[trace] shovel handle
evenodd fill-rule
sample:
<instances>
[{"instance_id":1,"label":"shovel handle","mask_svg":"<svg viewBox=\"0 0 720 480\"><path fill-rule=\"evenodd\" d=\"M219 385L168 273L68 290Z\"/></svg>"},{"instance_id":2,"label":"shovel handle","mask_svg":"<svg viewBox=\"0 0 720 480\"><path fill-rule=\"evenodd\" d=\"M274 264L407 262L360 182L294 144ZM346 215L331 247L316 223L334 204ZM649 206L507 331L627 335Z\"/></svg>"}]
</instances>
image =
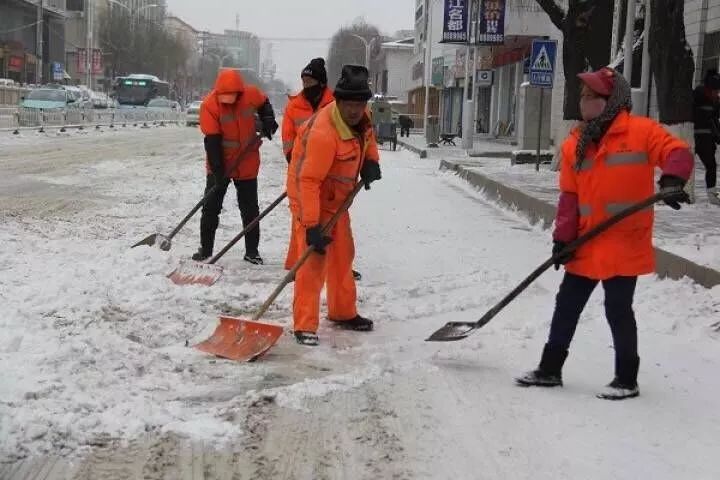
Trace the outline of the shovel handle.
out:
<instances>
[{"instance_id":1,"label":"shovel handle","mask_svg":"<svg viewBox=\"0 0 720 480\"><path fill-rule=\"evenodd\" d=\"M256 217L221 250L208 261L207 264L214 264L224 255L248 232L255 228L263 218L267 215L287 197L287 192L283 192L280 196Z\"/></svg>"},{"instance_id":2,"label":"shovel handle","mask_svg":"<svg viewBox=\"0 0 720 480\"><path fill-rule=\"evenodd\" d=\"M602 222L569 244L561 251L547 260L537 268L516 287L476 322L475 321L474 329L482 327L495 317L498 313L522 292L533 282L554 264L557 259L575 251L581 246L602 233L612 226L631 215L647 208L660 201L664 200L678 191L676 190L667 190L658 193L628 207Z\"/></svg>"},{"instance_id":3,"label":"shovel handle","mask_svg":"<svg viewBox=\"0 0 720 480\"><path fill-rule=\"evenodd\" d=\"M195 214L217 190L218 186L215 185L206 192L202 198L171 232L167 237L169 241L176 235ZM258 135L238 156L231 170L232 171L236 168L242 158L257 146L258 147L261 145L262 141Z\"/></svg>"},{"instance_id":4,"label":"shovel handle","mask_svg":"<svg viewBox=\"0 0 720 480\"><path fill-rule=\"evenodd\" d=\"M289 271L280 283L252 318L253 322L259 320L266 312L270 306L276 299L282 291L293 279L300 268L315 250L314 246L309 246L303 253L299 259ZM355 197L359 192L363 186L363 182L358 182L342 204L325 225L322 230L323 235L329 233L339 219L350 207Z\"/></svg>"}]
</instances>

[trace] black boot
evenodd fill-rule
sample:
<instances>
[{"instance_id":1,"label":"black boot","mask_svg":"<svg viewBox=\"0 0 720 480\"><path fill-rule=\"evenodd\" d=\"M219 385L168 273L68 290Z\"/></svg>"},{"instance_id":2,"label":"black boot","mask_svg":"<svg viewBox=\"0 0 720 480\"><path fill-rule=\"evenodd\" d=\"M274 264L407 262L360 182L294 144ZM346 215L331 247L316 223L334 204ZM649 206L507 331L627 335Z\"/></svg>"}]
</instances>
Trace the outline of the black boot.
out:
<instances>
[{"instance_id":1,"label":"black boot","mask_svg":"<svg viewBox=\"0 0 720 480\"><path fill-rule=\"evenodd\" d=\"M259 254L260 253L246 253L244 257L244 260L252 264L259 265L263 265L264 262L262 258Z\"/></svg>"},{"instance_id":2,"label":"black boot","mask_svg":"<svg viewBox=\"0 0 720 480\"><path fill-rule=\"evenodd\" d=\"M561 371L568 354L567 350L562 349L545 344L540 364L537 369L516 378L516 384L523 386L530 386L553 387L563 385Z\"/></svg>"},{"instance_id":3,"label":"black boot","mask_svg":"<svg viewBox=\"0 0 720 480\"><path fill-rule=\"evenodd\" d=\"M372 331L374 327L374 322L371 320L363 317L359 315L355 315L357 316L350 320L337 320L329 319L333 324L335 326L342 329L357 331Z\"/></svg>"},{"instance_id":4,"label":"black boot","mask_svg":"<svg viewBox=\"0 0 720 480\"><path fill-rule=\"evenodd\" d=\"M298 344L309 346L316 346L319 344L319 340L317 334L313 332L295 331L294 335Z\"/></svg>"},{"instance_id":5,"label":"black boot","mask_svg":"<svg viewBox=\"0 0 720 480\"><path fill-rule=\"evenodd\" d=\"M200 262L204 261L211 257L212 257L212 251L207 251L202 247L200 247L197 252L192 255L192 260Z\"/></svg>"},{"instance_id":6,"label":"black boot","mask_svg":"<svg viewBox=\"0 0 720 480\"><path fill-rule=\"evenodd\" d=\"M637 377L639 366L639 357L623 357L616 355L615 364L615 377L611 383L607 385L604 391L600 392L596 397L609 400L620 400L639 396L639 390L637 382Z\"/></svg>"}]
</instances>

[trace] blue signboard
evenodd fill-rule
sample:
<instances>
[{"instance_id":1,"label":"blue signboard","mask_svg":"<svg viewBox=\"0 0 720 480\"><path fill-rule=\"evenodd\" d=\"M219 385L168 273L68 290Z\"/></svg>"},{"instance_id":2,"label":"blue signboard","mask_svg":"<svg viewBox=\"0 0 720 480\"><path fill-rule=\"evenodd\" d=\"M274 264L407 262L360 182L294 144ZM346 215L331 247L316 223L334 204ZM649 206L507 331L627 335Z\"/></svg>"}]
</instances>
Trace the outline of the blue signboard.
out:
<instances>
[{"instance_id":1,"label":"blue signboard","mask_svg":"<svg viewBox=\"0 0 720 480\"><path fill-rule=\"evenodd\" d=\"M52 62L51 65L53 80L57 81L59 80L63 80L64 75L64 71L63 64L58 62Z\"/></svg>"},{"instance_id":2,"label":"blue signboard","mask_svg":"<svg viewBox=\"0 0 720 480\"><path fill-rule=\"evenodd\" d=\"M444 14L442 38L440 43L468 43L468 6L469 0L444 0Z\"/></svg>"},{"instance_id":3,"label":"blue signboard","mask_svg":"<svg viewBox=\"0 0 720 480\"><path fill-rule=\"evenodd\" d=\"M530 59L530 84L535 87L552 88L554 77L557 48L557 41L553 40L533 40L532 45L532 51Z\"/></svg>"},{"instance_id":4,"label":"blue signboard","mask_svg":"<svg viewBox=\"0 0 720 480\"><path fill-rule=\"evenodd\" d=\"M504 44L505 10L506 6L505 0L480 0L479 22L478 25L476 43L486 45L500 45Z\"/></svg>"}]
</instances>

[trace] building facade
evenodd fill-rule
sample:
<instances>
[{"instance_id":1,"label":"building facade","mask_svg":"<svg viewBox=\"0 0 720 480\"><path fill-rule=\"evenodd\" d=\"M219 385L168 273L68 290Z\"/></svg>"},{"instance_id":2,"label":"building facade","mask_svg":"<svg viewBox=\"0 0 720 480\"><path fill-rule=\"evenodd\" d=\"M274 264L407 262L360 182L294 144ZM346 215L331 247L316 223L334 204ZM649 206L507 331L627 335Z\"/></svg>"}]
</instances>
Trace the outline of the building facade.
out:
<instances>
[{"instance_id":1,"label":"building facade","mask_svg":"<svg viewBox=\"0 0 720 480\"><path fill-rule=\"evenodd\" d=\"M0 0L0 78L9 78L19 83L31 84L52 82L55 78L61 80L64 67L65 16L64 1L56 0L48 0L44 3L42 11L42 26L38 29L38 3L26 0ZM39 63L41 67L40 79L37 74ZM38 43L38 33L42 36Z\"/></svg>"}]
</instances>

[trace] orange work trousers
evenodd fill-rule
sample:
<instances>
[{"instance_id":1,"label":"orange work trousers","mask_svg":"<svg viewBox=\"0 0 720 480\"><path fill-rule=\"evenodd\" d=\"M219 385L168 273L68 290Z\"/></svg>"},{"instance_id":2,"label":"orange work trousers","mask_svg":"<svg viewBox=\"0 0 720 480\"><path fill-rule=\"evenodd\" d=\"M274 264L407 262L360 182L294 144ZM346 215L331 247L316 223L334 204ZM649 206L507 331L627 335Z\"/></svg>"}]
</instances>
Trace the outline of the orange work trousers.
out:
<instances>
[{"instance_id":1,"label":"orange work trousers","mask_svg":"<svg viewBox=\"0 0 720 480\"><path fill-rule=\"evenodd\" d=\"M303 250L298 250L299 245L296 239L296 222L291 210L291 219L292 217L290 232L290 239L284 267L286 271L287 270L291 270L295 263L299 260L300 256L304 250L308 246L303 243Z\"/></svg>"},{"instance_id":2,"label":"orange work trousers","mask_svg":"<svg viewBox=\"0 0 720 480\"><path fill-rule=\"evenodd\" d=\"M357 315L356 304L356 287L352 272L355 250L349 214L345 212L340 217L330 234L332 241L325 249L325 255L313 252L297 272L294 284L293 319L295 331L317 332L319 324L320 306L320 297L323 286L326 286L326 291L328 310L328 318L334 321L345 321L354 319ZM296 247L295 252L303 252L307 249L305 229L297 220L293 220L293 235ZM330 215L323 215L322 224L326 223ZM296 259L301 254L296 253Z\"/></svg>"}]
</instances>

